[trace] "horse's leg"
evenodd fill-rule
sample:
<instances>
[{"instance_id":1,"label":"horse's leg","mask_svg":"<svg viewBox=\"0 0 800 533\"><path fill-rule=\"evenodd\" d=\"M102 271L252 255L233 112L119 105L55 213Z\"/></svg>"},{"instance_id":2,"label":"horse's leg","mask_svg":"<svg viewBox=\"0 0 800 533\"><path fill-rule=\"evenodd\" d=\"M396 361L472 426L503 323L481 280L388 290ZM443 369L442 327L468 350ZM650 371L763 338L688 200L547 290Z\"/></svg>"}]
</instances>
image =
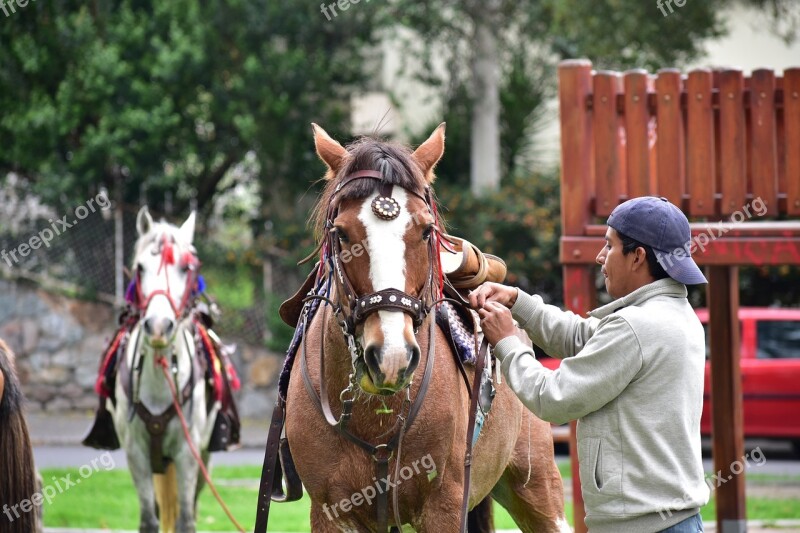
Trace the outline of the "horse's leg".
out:
<instances>
[{"instance_id":1,"label":"horse's leg","mask_svg":"<svg viewBox=\"0 0 800 533\"><path fill-rule=\"evenodd\" d=\"M463 493L461 485L456 483L449 483L437 489L425 503L418 523L414 524L416 531L423 533L443 533L447 531L458 531L458 525L461 519L462 497Z\"/></svg>"},{"instance_id":2,"label":"horse's leg","mask_svg":"<svg viewBox=\"0 0 800 533\"><path fill-rule=\"evenodd\" d=\"M185 442L180 452L174 460L177 471L177 483L179 506L179 514L176 529L179 532L194 533L196 529L195 507L196 503L195 497L198 484L199 467L194 457Z\"/></svg>"},{"instance_id":3,"label":"horse's leg","mask_svg":"<svg viewBox=\"0 0 800 533\"><path fill-rule=\"evenodd\" d=\"M550 425L535 416L525 408L512 459L490 495L506 509L523 532L531 532L558 533L572 531L565 518L562 480L554 458L552 436Z\"/></svg>"},{"instance_id":4,"label":"horse's leg","mask_svg":"<svg viewBox=\"0 0 800 533\"><path fill-rule=\"evenodd\" d=\"M204 477L198 472L197 480L197 484L195 494L195 500L194 505L195 515L196 517L197 506L197 502L199 498L201 492L206 483ZM207 472L210 474L210 454L207 450L203 450L200 454L202 460Z\"/></svg>"},{"instance_id":5,"label":"horse's leg","mask_svg":"<svg viewBox=\"0 0 800 533\"><path fill-rule=\"evenodd\" d=\"M140 533L159 533L159 523L156 514L156 507L155 496L150 465L150 458L145 445L126 446L126 457L139 500L140 510Z\"/></svg>"},{"instance_id":6,"label":"horse's leg","mask_svg":"<svg viewBox=\"0 0 800 533\"><path fill-rule=\"evenodd\" d=\"M344 516L340 516L338 511L335 507L319 504L312 501L310 516L311 530L315 533L338 533L342 532L351 533L369 533L370 529L353 521L349 522L343 520Z\"/></svg>"}]
</instances>

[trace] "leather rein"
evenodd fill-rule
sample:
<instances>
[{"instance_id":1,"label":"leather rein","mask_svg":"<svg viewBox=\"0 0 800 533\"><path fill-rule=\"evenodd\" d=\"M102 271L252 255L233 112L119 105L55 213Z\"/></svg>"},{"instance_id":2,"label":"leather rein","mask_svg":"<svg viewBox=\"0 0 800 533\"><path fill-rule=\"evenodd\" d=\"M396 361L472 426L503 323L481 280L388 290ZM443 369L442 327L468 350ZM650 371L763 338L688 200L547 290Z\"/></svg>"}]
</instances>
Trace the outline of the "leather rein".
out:
<instances>
[{"instance_id":1,"label":"leather rein","mask_svg":"<svg viewBox=\"0 0 800 533\"><path fill-rule=\"evenodd\" d=\"M429 321L428 354L421 383L413 402L410 396L411 382L405 388L405 397L388 441L376 446L351 433L347 428L357 394L356 363L364 354L355 339L356 328L370 315L381 310L399 311L411 316L416 334L433 307L446 300L462 306L464 302L442 297L443 280L441 266L434 268L434 262L438 263L441 234L436 209L428 186L423 195L404 189L424 201L436 224L428 243L430 262L427 276L419 298L398 289L388 288L359 297L343 267L340 243L333 224L339 209L338 194L347 184L360 179L373 179L379 181L379 195L373 202L373 210L378 217L390 220L399 214L399 208L392 198L392 186L379 171L363 170L349 175L338 184L332 195L326 218L326 235L321 244L322 256L318 277L327 269L327 277L336 279L338 303L322 295L310 295L305 298L301 322L302 326L301 373L305 387L316 408L331 428L370 455L376 464L376 478L380 482L389 477L389 460L397 453L396 468L399 472L403 437L416 419L428 390L433 371L435 355L435 321L432 316ZM333 414L326 385L324 348L320 350L320 393L316 390L308 370L306 345L310 307L313 300L321 300L332 308L351 356L352 369L347 386L339 395L343 407L338 418ZM279 394L278 403L274 409L266 451L254 533L266 533L270 500L291 501L292 495L283 494L280 478L283 472L288 476L296 475L292 461L284 457L278 458L278 445L290 457L285 437L280 439L285 419L285 399ZM469 477L478 394L487 346L480 346L472 390L467 386L471 398L462 507L461 531L465 531L470 482ZM378 533L386 533L389 527L388 488L376 497ZM402 525L399 509L399 492L396 488L392 490L395 527L399 531ZM464 380L468 382L463 366L459 364ZM325 340L325 328L323 330L322 346Z\"/></svg>"}]
</instances>

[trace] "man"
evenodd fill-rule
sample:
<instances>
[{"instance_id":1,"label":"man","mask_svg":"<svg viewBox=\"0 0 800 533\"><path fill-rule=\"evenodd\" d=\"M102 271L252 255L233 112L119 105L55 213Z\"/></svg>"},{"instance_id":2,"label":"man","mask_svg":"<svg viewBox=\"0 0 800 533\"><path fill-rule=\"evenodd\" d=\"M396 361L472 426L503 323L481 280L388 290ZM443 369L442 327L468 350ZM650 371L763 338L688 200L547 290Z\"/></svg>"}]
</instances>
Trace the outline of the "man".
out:
<instances>
[{"instance_id":1,"label":"man","mask_svg":"<svg viewBox=\"0 0 800 533\"><path fill-rule=\"evenodd\" d=\"M703 531L698 509L707 503L709 495L702 466L699 423L701 418L705 353L703 328L687 300L687 285L708 283L688 252L691 237L688 221L680 210L663 198L645 197L628 200L614 210L607 221L606 244L597 256L607 291L616 300L589 313L587 320L544 303L541 298L500 284L486 283L470 295L470 302L481 316L483 331L500 361L509 385L529 409L544 420L559 424L578 419L577 434L581 484L586 512L586 523L592 533L642 533L664 531L675 533ZM543 351L564 359L554 372L537 362L531 349L515 336L512 315Z\"/></svg>"}]
</instances>

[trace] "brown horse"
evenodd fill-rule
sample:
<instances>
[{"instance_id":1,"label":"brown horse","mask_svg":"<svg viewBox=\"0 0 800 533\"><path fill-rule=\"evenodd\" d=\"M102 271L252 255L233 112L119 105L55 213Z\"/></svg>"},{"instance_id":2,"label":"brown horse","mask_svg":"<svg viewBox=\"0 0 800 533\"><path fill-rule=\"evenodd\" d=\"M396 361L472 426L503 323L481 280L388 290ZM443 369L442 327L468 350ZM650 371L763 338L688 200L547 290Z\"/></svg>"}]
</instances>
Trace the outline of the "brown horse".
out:
<instances>
[{"instance_id":1,"label":"brown horse","mask_svg":"<svg viewBox=\"0 0 800 533\"><path fill-rule=\"evenodd\" d=\"M0 531L7 533L29 533L41 530L41 506L30 507L32 497L37 490L37 477L27 425L23 415L23 397L18 379L15 372L14 355L5 343L0 339L0 503L4 504L0 518Z\"/></svg>"},{"instance_id":2,"label":"brown horse","mask_svg":"<svg viewBox=\"0 0 800 533\"><path fill-rule=\"evenodd\" d=\"M317 228L331 258L332 284L329 300L341 307L322 306L308 326L301 358L293 365L286 403L286 434L299 476L311 498L311 529L316 532L378 530L377 503L382 491L391 495L389 525L408 524L418 531L441 533L459 530L470 397L449 344L439 327L433 327L434 313L407 311L400 307L432 306L440 292L438 250L429 241L436 239L440 225L430 186L434 179L433 169L444 151L444 125L439 126L417 150L366 138L345 149L315 124L314 135L318 155L328 167L326 187L317 210ZM469 509L469 531L488 530L490 519L489 495L506 508L523 532L569 531L564 512L562 481L554 461L550 427L524 408L505 383L496 383L496 397L473 451ZM320 384L336 418L342 410L342 399L352 399L352 416L345 426L350 435L378 449L401 430L398 448L391 454L386 478L376 473L375 463L363 447L330 426L320 412ZM426 394L411 425L408 406L419 396L429 358L432 363Z\"/></svg>"}]
</instances>

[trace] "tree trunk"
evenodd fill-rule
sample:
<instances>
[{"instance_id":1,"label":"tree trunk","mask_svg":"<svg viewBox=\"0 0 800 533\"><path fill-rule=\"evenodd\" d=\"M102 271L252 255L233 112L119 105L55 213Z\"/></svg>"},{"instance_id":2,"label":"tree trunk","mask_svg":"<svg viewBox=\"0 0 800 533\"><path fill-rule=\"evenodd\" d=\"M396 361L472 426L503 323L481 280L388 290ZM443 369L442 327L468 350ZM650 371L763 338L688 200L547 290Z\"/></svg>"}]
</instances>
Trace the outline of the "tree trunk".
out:
<instances>
[{"instance_id":1,"label":"tree trunk","mask_svg":"<svg viewBox=\"0 0 800 533\"><path fill-rule=\"evenodd\" d=\"M472 68L475 98L473 107L471 127L471 190L477 197L498 190L500 181L500 101L499 97L500 71L497 39L491 25L492 16L475 17L475 51Z\"/></svg>"}]
</instances>

